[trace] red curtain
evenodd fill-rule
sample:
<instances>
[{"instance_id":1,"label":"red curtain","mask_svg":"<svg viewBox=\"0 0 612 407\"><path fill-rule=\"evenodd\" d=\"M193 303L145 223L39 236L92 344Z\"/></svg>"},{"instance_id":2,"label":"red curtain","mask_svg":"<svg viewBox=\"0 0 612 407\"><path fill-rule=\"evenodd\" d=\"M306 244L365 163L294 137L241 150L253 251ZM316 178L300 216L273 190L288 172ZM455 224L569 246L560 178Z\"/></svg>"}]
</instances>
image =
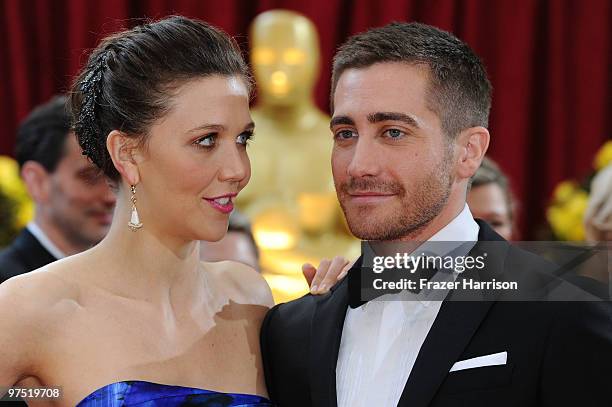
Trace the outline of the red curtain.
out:
<instances>
[{"instance_id":1,"label":"red curtain","mask_svg":"<svg viewBox=\"0 0 612 407\"><path fill-rule=\"evenodd\" d=\"M492 139L490 154L511 177L514 191L521 203L520 227L524 238L533 237L533 227L543 222L544 209L555 184L564 178L585 176L590 170L592 158L599 145L611 137L612 87L612 1L608 0L314 0L242 0L207 1L195 0L114 0L96 1L74 0L0 0L0 154L12 154L16 127L33 106L46 100L53 94L67 90L72 77L84 61L88 51L104 35L135 23L130 19L180 14L203 19L237 36L246 51L248 27L255 15L271 8L286 8L302 13L314 21L320 32L322 56L321 77L316 90L316 101L322 109L327 110L331 59L336 47L351 34L394 21L420 21L451 31L471 45L482 58L488 69L494 88L493 106L490 124Z\"/></svg>"}]
</instances>

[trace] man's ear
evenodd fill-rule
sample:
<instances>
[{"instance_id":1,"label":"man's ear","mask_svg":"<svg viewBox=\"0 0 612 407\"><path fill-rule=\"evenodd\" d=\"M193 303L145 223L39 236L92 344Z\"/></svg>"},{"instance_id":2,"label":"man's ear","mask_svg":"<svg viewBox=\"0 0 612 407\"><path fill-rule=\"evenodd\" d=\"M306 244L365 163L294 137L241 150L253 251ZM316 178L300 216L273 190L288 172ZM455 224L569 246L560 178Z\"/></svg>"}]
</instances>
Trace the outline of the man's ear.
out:
<instances>
[{"instance_id":1,"label":"man's ear","mask_svg":"<svg viewBox=\"0 0 612 407\"><path fill-rule=\"evenodd\" d=\"M456 146L458 150L457 173L460 178L469 178L473 176L476 171L480 166L489 146L490 135L487 129L480 126L465 129L461 132L456 139Z\"/></svg>"},{"instance_id":2,"label":"man's ear","mask_svg":"<svg viewBox=\"0 0 612 407\"><path fill-rule=\"evenodd\" d=\"M111 158L116 169L127 182L131 185L136 185L140 180L139 169L138 171L139 154L137 142L134 138L129 137L124 133L117 130L112 130L107 138L106 144Z\"/></svg>"},{"instance_id":3,"label":"man's ear","mask_svg":"<svg viewBox=\"0 0 612 407\"><path fill-rule=\"evenodd\" d=\"M26 161L22 166L20 173L29 194L36 203L45 203L48 201L50 193L50 175L44 167L40 163L33 161Z\"/></svg>"}]
</instances>

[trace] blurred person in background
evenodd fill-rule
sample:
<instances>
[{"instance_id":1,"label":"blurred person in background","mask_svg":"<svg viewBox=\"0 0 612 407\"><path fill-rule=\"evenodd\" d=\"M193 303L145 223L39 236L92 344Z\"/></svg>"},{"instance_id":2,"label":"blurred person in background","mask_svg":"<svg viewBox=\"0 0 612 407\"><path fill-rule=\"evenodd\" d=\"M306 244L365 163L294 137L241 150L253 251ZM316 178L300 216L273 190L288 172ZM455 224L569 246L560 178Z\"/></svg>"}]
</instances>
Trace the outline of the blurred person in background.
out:
<instances>
[{"instance_id":1,"label":"blurred person in background","mask_svg":"<svg viewBox=\"0 0 612 407\"><path fill-rule=\"evenodd\" d=\"M35 204L35 217L8 247L0 253L0 283L14 276L34 270L61 258L84 251L101 241L110 227L115 198L100 171L83 155L74 135L70 130L70 118L65 106L66 96L55 96L48 102L35 108L22 123L18 131L16 145L16 158L20 166L22 178Z\"/></svg>"},{"instance_id":2,"label":"blurred person in background","mask_svg":"<svg viewBox=\"0 0 612 407\"><path fill-rule=\"evenodd\" d=\"M508 178L494 161L489 158L485 157L481 165L474 175L471 180L471 187L468 192L467 197L467 203L474 217L484 220L491 225L494 230L506 240L511 240L516 237L514 221L515 204L509 184Z\"/></svg>"},{"instance_id":3,"label":"blurred person in background","mask_svg":"<svg viewBox=\"0 0 612 407\"><path fill-rule=\"evenodd\" d=\"M249 219L244 215L238 211L234 210L230 216L227 234L220 240L216 242L206 241L202 241L200 247L200 257L202 261L215 262L229 260L236 261L247 265L260 272L259 257L259 251L251 229L251 225Z\"/></svg>"},{"instance_id":4,"label":"blurred person in background","mask_svg":"<svg viewBox=\"0 0 612 407\"><path fill-rule=\"evenodd\" d=\"M586 239L591 242L606 241L612 241L612 163L599 172L592 181L590 194L584 221L586 233Z\"/></svg>"}]
</instances>

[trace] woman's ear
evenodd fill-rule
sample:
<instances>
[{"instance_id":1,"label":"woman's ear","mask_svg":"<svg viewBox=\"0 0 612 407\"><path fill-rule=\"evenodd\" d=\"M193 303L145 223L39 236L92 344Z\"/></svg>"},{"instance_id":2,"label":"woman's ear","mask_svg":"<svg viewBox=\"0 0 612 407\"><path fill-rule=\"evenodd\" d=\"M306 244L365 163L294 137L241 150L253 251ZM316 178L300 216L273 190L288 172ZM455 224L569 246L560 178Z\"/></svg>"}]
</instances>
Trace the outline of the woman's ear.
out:
<instances>
[{"instance_id":1,"label":"woman's ear","mask_svg":"<svg viewBox=\"0 0 612 407\"><path fill-rule=\"evenodd\" d=\"M117 130L112 130L107 138L106 145L114 165L117 170L130 185L136 185L140 180L140 176L138 166L138 151L137 140L128 136L124 133Z\"/></svg>"},{"instance_id":2,"label":"woman's ear","mask_svg":"<svg viewBox=\"0 0 612 407\"><path fill-rule=\"evenodd\" d=\"M489 146L490 135L487 129L480 126L464 129L457 137L456 143L459 150L458 170L458 175L462 178L469 178L473 176L476 171L480 166Z\"/></svg>"}]
</instances>

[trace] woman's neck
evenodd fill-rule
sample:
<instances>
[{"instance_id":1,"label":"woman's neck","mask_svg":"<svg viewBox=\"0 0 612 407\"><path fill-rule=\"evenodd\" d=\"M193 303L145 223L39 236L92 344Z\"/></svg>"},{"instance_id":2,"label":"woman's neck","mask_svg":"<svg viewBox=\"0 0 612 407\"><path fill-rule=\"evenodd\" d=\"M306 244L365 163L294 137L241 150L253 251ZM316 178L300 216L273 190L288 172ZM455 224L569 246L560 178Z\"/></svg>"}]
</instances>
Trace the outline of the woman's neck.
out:
<instances>
[{"instance_id":1,"label":"woman's neck","mask_svg":"<svg viewBox=\"0 0 612 407\"><path fill-rule=\"evenodd\" d=\"M155 302L162 300L178 287L188 288L186 281L194 282L202 277L198 272L202 266L199 257L199 241L191 241L169 236L164 236L163 232L155 229L155 224L143 222L143 227L135 231L130 230L128 223L130 219L130 208L123 204L118 203L115 212L114 219L108 234L96 248L97 257L106 275L106 282L115 280L116 284L112 284L118 292L130 294L128 296Z\"/></svg>"}]
</instances>

